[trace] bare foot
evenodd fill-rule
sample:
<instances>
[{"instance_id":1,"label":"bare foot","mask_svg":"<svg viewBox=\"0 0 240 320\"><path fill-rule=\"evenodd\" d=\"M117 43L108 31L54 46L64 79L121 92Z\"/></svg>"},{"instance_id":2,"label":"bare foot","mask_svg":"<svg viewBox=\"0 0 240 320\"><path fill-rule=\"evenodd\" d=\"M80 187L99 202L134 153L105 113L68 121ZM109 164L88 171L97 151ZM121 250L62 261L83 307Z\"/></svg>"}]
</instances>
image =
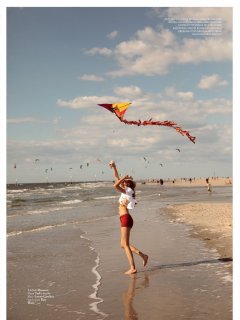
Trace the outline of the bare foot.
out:
<instances>
[{"instance_id":1,"label":"bare foot","mask_svg":"<svg viewBox=\"0 0 240 320\"><path fill-rule=\"evenodd\" d=\"M130 269L124 273L127 275L133 274L137 273L137 269L133 268L135 269Z\"/></svg>"},{"instance_id":2,"label":"bare foot","mask_svg":"<svg viewBox=\"0 0 240 320\"><path fill-rule=\"evenodd\" d=\"M143 258L143 266L147 266L146 265L148 261L148 255L144 255Z\"/></svg>"}]
</instances>

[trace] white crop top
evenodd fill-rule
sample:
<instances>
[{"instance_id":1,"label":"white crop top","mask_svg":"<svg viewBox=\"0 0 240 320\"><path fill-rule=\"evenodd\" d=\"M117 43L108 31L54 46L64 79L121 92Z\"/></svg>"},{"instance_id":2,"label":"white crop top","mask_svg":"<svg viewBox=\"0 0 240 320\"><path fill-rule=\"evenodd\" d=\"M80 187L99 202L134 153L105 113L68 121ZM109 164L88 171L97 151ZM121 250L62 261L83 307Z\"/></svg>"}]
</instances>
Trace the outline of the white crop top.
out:
<instances>
[{"instance_id":1,"label":"white crop top","mask_svg":"<svg viewBox=\"0 0 240 320\"><path fill-rule=\"evenodd\" d=\"M127 209L134 209L135 206L137 202L136 201L133 197L134 192L131 188L127 187L125 191L127 193L121 193L121 195L119 199L119 203L122 205L128 204L127 205Z\"/></svg>"}]
</instances>

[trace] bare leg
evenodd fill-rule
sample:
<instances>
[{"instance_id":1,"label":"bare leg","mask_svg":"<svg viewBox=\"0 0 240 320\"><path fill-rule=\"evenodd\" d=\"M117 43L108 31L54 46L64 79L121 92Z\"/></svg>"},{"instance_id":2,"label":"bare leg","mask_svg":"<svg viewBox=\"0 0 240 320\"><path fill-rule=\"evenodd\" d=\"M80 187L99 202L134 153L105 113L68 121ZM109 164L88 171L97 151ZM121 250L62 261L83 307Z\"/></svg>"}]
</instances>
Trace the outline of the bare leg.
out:
<instances>
[{"instance_id":1,"label":"bare leg","mask_svg":"<svg viewBox=\"0 0 240 320\"><path fill-rule=\"evenodd\" d=\"M130 265L130 269L124 273L127 274L132 274L137 272L135 265L135 264L132 252L130 248L129 241L130 235L130 231L131 229L127 227L121 227L121 247L124 248L126 254Z\"/></svg>"},{"instance_id":2,"label":"bare leg","mask_svg":"<svg viewBox=\"0 0 240 320\"><path fill-rule=\"evenodd\" d=\"M148 259L148 255L147 255L143 253L138 249L135 247L131 245L130 244L130 248L132 252L140 256L143 260L143 266L146 266Z\"/></svg>"}]
</instances>

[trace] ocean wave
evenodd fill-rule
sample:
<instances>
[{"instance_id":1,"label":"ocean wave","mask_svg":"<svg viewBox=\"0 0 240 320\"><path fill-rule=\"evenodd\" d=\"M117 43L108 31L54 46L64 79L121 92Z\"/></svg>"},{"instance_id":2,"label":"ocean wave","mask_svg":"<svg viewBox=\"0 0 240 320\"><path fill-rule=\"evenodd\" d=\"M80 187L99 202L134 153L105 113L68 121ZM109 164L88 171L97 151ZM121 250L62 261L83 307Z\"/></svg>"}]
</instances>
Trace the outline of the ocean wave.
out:
<instances>
[{"instance_id":1,"label":"ocean wave","mask_svg":"<svg viewBox=\"0 0 240 320\"><path fill-rule=\"evenodd\" d=\"M26 212L17 214L9 215L8 214L8 218L11 218L21 216L36 215L41 214L39 215L44 214L51 213L62 210L69 210L73 208L74 207L67 206L65 207L59 207L49 208L46 210L41 209L33 210Z\"/></svg>"},{"instance_id":2,"label":"ocean wave","mask_svg":"<svg viewBox=\"0 0 240 320\"><path fill-rule=\"evenodd\" d=\"M34 232L44 231L45 230L54 228L61 227L69 225L78 225L83 223L87 223L94 222L102 220L108 219L110 218L106 216L104 217L96 218L84 220L80 220L67 222L62 223L53 225L49 225L38 227L32 229L26 230L17 230L7 233L7 237L16 236L22 234ZM85 237L81 236L79 237L84 238L87 240L90 240Z\"/></svg>"},{"instance_id":3,"label":"ocean wave","mask_svg":"<svg viewBox=\"0 0 240 320\"><path fill-rule=\"evenodd\" d=\"M87 183L88 182L80 184L85 188L91 189L95 188L104 187L108 185L110 183L106 182L91 182Z\"/></svg>"},{"instance_id":4,"label":"ocean wave","mask_svg":"<svg viewBox=\"0 0 240 320\"><path fill-rule=\"evenodd\" d=\"M62 227L66 225L67 225L67 223L64 223L60 224L44 226L28 230L24 230L20 231L21 230L13 231L7 234L7 237L17 236L18 235L28 233L43 231L49 229L55 228L58 227Z\"/></svg>"},{"instance_id":5,"label":"ocean wave","mask_svg":"<svg viewBox=\"0 0 240 320\"><path fill-rule=\"evenodd\" d=\"M74 200L70 200L61 202L61 204L71 204L80 203L84 201L82 200L80 200L76 199Z\"/></svg>"},{"instance_id":6,"label":"ocean wave","mask_svg":"<svg viewBox=\"0 0 240 320\"><path fill-rule=\"evenodd\" d=\"M28 189L14 189L6 191L10 194L21 193L28 191Z\"/></svg>"},{"instance_id":7,"label":"ocean wave","mask_svg":"<svg viewBox=\"0 0 240 320\"><path fill-rule=\"evenodd\" d=\"M111 199L115 199L119 197L120 196L103 196L101 197L96 197L92 199L97 200L102 200Z\"/></svg>"},{"instance_id":8,"label":"ocean wave","mask_svg":"<svg viewBox=\"0 0 240 320\"><path fill-rule=\"evenodd\" d=\"M19 198L15 198L17 199L11 199L13 200L8 199L7 202L7 207L10 208L26 206L27 200L28 199Z\"/></svg>"}]
</instances>

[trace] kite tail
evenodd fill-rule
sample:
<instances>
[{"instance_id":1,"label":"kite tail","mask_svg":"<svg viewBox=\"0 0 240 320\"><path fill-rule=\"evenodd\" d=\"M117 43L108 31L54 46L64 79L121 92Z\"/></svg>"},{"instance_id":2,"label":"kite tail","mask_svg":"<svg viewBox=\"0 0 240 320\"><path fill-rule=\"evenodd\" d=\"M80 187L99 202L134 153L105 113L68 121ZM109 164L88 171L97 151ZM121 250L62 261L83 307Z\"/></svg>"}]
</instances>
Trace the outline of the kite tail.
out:
<instances>
[{"instance_id":1,"label":"kite tail","mask_svg":"<svg viewBox=\"0 0 240 320\"><path fill-rule=\"evenodd\" d=\"M186 135L190 141L194 143L195 145L195 141L196 137L191 136L189 132L190 131L183 130L181 127L177 126L178 127L173 126L173 128L183 136Z\"/></svg>"},{"instance_id":2,"label":"kite tail","mask_svg":"<svg viewBox=\"0 0 240 320\"><path fill-rule=\"evenodd\" d=\"M184 130L175 123L176 122L170 121L153 121L150 119L151 120L140 121L142 120L134 121L129 121L125 119L122 118L124 117L120 117L116 115L120 121L126 124L131 125L135 125L139 126L144 125L142 126L151 125L164 126L171 127L173 128L183 136L186 135L189 140L195 144L195 140L197 138L190 135L189 131Z\"/></svg>"}]
</instances>

